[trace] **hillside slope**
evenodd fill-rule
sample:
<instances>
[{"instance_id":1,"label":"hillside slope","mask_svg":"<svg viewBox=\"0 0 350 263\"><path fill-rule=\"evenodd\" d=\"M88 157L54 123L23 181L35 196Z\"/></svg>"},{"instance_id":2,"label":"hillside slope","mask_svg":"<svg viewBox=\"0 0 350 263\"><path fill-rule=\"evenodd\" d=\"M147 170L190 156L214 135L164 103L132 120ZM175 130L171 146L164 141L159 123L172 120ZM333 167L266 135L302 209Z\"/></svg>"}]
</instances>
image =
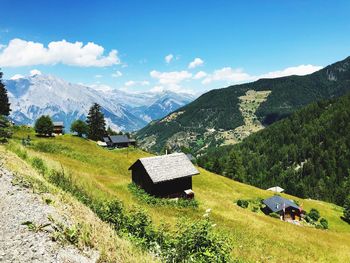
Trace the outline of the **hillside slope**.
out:
<instances>
[{"instance_id":1,"label":"hillside slope","mask_svg":"<svg viewBox=\"0 0 350 263\"><path fill-rule=\"evenodd\" d=\"M263 79L250 83L209 91L191 103L181 108L159 121L151 123L137 133L143 147L149 150L159 152L165 147L173 150L183 147L191 148L194 153L200 152L200 150L221 145L227 141L233 136L237 141L241 141L242 133L234 129L245 124L245 120L240 110L240 97L245 96L249 91L270 92L265 101L260 101L254 110L248 111L258 124L268 125L289 115L296 110L310 103L321 100L341 96L350 90L350 56L344 60L331 65L315 73L305 76L292 76L273 79ZM249 134L255 130L249 128L243 131ZM250 107L254 106L259 100L252 100ZM227 136L228 131L231 136Z\"/></svg>"},{"instance_id":2,"label":"hillside slope","mask_svg":"<svg viewBox=\"0 0 350 263\"><path fill-rule=\"evenodd\" d=\"M253 199L270 197L272 193L222 177L200 168L200 175L193 177L193 189L200 206L196 209L148 205L137 198L128 190L128 185L131 181L129 166L140 157L150 155L138 149L127 149L110 151L100 148L93 142L67 135L48 139L34 137L31 131L17 131L9 147L19 147L21 138L26 137L29 132L34 139L32 145L25 149L28 155L42 158L48 166L61 169L61 165L68 174L72 175L72 180L94 196L112 199L117 198L123 202L126 207L140 206L148 211L156 225L165 222L174 227L179 218L185 216L192 219L202 218L208 208L212 209L211 215L218 228L228 234L232 243L232 256L242 262L345 262L350 256L350 225L341 220L342 208L338 206L320 201L303 199L286 195L282 195L288 198L296 200L304 205L304 209L308 211L312 208L316 208L329 222L330 229L326 231L308 227L302 227L282 222L277 219L239 207L235 203L237 199Z\"/></svg>"},{"instance_id":3,"label":"hillside slope","mask_svg":"<svg viewBox=\"0 0 350 263\"><path fill-rule=\"evenodd\" d=\"M221 174L225 174L243 182L251 184L265 189L278 184L289 193L303 197L315 198L343 205L346 197L350 192L350 94L341 97L312 104L298 111L286 119L282 120L251 136L239 144L210 150L206 155L199 158L199 165ZM235 174L230 173L231 166L235 166ZM228 154L234 150L234 155Z\"/></svg>"}]
</instances>

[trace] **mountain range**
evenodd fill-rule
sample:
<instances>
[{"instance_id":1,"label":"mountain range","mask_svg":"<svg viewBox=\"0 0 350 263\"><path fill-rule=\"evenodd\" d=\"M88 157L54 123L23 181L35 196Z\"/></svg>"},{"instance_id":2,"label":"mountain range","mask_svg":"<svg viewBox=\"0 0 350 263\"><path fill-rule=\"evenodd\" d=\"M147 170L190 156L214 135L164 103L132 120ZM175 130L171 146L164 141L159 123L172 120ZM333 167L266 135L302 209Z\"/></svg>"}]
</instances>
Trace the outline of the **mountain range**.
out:
<instances>
[{"instance_id":1,"label":"mountain range","mask_svg":"<svg viewBox=\"0 0 350 263\"><path fill-rule=\"evenodd\" d=\"M249 135L275 122L288 116L302 107L316 101L338 97L350 90L350 57L328 66L312 74L303 76L292 76L269 79L260 79L254 82L231 86L226 88L211 90L187 105L178 109L162 119L152 122L137 132L140 145L148 151L161 152L165 150L176 150L185 148L195 154L203 154L207 149L228 144L234 144L241 141Z\"/></svg>"},{"instance_id":2,"label":"mountain range","mask_svg":"<svg viewBox=\"0 0 350 263\"><path fill-rule=\"evenodd\" d=\"M19 124L27 124L32 125L39 116L44 115L50 115L54 121L64 121L65 127L69 128L72 121L76 119L85 119L89 109L93 103L97 103L101 105L106 121L107 125L116 130L132 131L137 130L145 126L149 122L156 119L161 118L180 107L188 103L194 99L193 95L182 93L175 93L170 91L154 92L130 93L115 89L107 91L97 90L83 85L70 83L62 79L52 75L45 75L39 74L36 75L3 81L8 91L12 111L10 116L13 121Z\"/></svg>"}]
</instances>

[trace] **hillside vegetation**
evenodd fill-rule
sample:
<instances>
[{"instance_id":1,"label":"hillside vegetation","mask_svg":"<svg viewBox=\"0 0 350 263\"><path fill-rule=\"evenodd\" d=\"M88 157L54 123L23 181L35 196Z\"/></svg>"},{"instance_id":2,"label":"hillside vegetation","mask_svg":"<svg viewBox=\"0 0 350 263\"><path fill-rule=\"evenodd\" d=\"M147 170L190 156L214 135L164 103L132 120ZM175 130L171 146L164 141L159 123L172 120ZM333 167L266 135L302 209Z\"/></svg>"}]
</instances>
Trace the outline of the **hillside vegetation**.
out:
<instances>
[{"instance_id":1,"label":"hillside vegetation","mask_svg":"<svg viewBox=\"0 0 350 263\"><path fill-rule=\"evenodd\" d=\"M49 167L64 171L71 176L71 181L90 194L93 200L100 198L112 200L116 198L122 202L126 209L132 209L136 206L146 210L156 227L160 227L161 223L166 223L176 231L179 218L186 217L193 221L202 218L207 209L211 208L211 217L219 231L224 231L228 236L228 241L232 249L232 257L242 262L345 262L350 256L350 226L340 218L342 214L342 208L336 205L314 200L304 200L293 196L283 195L288 198L293 199L303 204L304 209L308 211L312 208L316 208L329 222L329 230L322 230L309 227L302 227L286 223L258 212L254 212L249 209L244 209L236 205L237 199L246 199L255 200L272 196L272 193L225 178L204 170L200 169L201 174L193 178L193 187L199 206L195 208L170 207L147 204L131 193L128 186L131 181L131 176L128 170L129 166L140 157L148 156L150 155L138 149L108 150L98 147L94 142L68 135L61 136L54 138L36 138L31 130L21 129L15 132L15 136L7 148L25 158L39 158ZM32 145L25 148L20 145L22 138L26 138L28 134L33 138Z\"/></svg>"},{"instance_id":2,"label":"hillside vegetation","mask_svg":"<svg viewBox=\"0 0 350 263\"><path fill-rule=\"evenodd\" d=\"M343 205L346 198L350 192L350 94L340 98L314 103L300 110L291 116L272 125L264 130L252 135L239 144L215 149L210 151L199 159L199 164L208 169L229 176L228 172L234 166L237 172L231 175L234 179L266 189L271 186L278 185L286 189L288 193L306 198L309 197Z\"/></svg>"},{"instance_id":3,"label":"hillside vegetation","mask_svg":"<svg viewBox=\"0 0 350 263\"><path fill-rule=\"evenodd\" d=\"M236 85L221 89L212 90L204 94L191 103L183 107L161 120L153 122L141 130L137 133L142 147L148 150L159 152L164 151L164 148L173 149L178 149L182 147L188 148L194 153L202 153L208 148L212 148L221 145L231 139L221 135L227 132L232 133L238 127L244 125L244 117L240 110L240 97L244 96L247 91L271 91L266 100L259 105L255 113L258 120L265 126L270 124L287 116L306 105L323 99L329 99L343 95L350 90L350 56L344 60L328 66L321 70L312 74L305 76L293 76L271 79L261 79L251 83Z\"/></svg>"}]
</instances>

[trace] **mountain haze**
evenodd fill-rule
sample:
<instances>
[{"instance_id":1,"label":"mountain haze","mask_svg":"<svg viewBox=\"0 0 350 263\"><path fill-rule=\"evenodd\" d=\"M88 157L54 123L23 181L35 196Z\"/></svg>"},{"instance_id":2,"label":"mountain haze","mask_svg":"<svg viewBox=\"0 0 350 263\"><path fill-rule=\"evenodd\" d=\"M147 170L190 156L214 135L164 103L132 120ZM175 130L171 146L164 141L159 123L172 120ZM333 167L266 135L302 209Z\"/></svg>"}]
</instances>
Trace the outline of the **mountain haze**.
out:
<instances>
[{"instance_id":1,"label":"mountain haze","mask_svg":"<svg viewBox=\"0 0 350 263\"><path fill-rule=\"evenodd\" d=\"M53 75L43 75L39 74L33 76L3 81L9 93L12 111L10 116L16 123L23 124L33 124L38 117L42 115L49 115L55 120L64 121L66 127L70 128L70 123L76 119L85 119L89 109L93 103L97 103L101 105L106 118L107 125L111 126L114 129L131 131L139 129L146 125L150 121L164 116L178 107L182 106L193 100L193 95L179 94L167 91L158 93L151 92L137 93L129 93L118 90L112 90L107 92L99 91L83 85L75 84L70 83ZM179 105L165 105L164 108L150 112L146 110L159 100L164 98L175 99L179 99ZM144 107L144 111L135 112L134 108Z\"/></svg>"}]
</instances>

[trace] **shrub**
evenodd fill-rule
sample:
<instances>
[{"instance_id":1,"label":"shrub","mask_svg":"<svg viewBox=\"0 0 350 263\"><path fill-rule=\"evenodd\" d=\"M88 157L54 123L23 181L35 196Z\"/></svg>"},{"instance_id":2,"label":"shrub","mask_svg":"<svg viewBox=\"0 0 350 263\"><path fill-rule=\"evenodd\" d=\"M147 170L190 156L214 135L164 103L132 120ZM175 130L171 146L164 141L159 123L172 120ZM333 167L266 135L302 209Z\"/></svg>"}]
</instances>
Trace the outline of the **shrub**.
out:
<instances>
[{"instance_id":1,"label":"shrub","mask_svg":"<svg viewBox=\"0 0 350 263\"><path fill-rule=\"evenodd\" d=\"M194 199L188 199L180 198L176 200L165 198L159 198L150 195L141 188L135 184L131 182L128 186L130 192L141 201L147 204L154 206L168 206L173 207L192 208L196 208L198 207L198 203L199 202Z\"/></svg>"},{"instance_id":2,"label":"shrub","mask_svg":"<svg viewBox=\"0 0 350 263\"><path fill-rule=\"evenodd\" d=\"M226 236L222 233L215 231L215 226L208 217L207 218L200 220L194 222L190 220L182 220L178 225L176 234L173 241L173 246L171 251L167 251L168 256L166 262L226 262L230 261L230 246Z\"/></svg>"},{"instance_id":3,"label":"shrub","mask_svg":"<svg viewBox=\"0 0 350 263\"><path fill-rule=\"evenodd\" d=\"M237 205L243 208L247 208L249 204L249 201L241 199L237 200Z\"/></svg>"},{"instance_id":4,"label":"shrub","mask_svg":"<svg viewBox=\"0 0 350 263\"><path fill-rule=\"evenodd\" d=\"M317 222L320 217L320 214L318 210L313 208L312 208L308 214L308 215L312 220Z\"/></svg>"},{"instance_id":5,"label":"shrub","mask_svg":"<svg viewBox=\"0 0 350 263\"><path fill-rule=\"evenodd\" d=\"M328 222L325 218L321 218L320 221L320 225L321 225L323 229L328 229L329 225L328 227Z\"/></svg>"},{"instance_id":6,"label":"shrub","mask_svg":"<svg viewBox=\"0 0 350 263\"><path fill-rule=\"evenodd\" d=\"M33 157L31 160L31 165L42 175L46 174L47 168L42 159L37 157Z\"/></svg>"}]
</instances>

